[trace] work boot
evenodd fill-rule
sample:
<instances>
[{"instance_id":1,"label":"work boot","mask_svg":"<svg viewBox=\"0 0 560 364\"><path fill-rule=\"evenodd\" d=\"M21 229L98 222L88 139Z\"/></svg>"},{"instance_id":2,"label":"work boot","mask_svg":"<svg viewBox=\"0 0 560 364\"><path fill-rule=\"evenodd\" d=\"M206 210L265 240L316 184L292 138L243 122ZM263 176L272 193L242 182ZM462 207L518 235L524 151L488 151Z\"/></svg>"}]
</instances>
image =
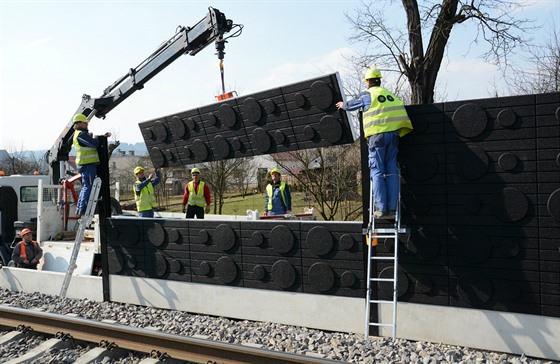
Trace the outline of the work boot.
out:
<instances>
[{"instance_id":1,"label":"work boot","mask_svg":"<svg viewBox=\"0 0 560 364\"><path fill-rule=\"evenodd\" d=\"M374 210L373 216L374 214L374 218L378 219L385 218L383 217L387 214L381 211L377 210L375 212Z\"/></svg>"}]
</instances>

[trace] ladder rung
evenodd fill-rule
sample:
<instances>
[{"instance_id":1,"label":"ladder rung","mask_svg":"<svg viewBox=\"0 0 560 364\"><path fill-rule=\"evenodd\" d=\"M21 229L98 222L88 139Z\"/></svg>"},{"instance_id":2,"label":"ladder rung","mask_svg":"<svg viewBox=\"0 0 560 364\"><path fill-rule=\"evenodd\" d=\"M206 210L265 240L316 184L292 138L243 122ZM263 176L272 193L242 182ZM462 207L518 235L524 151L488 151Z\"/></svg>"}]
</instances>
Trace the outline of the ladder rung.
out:
<instances>
[{"instance_id":1,"label":"ladder rung","mask_svg":"<svg viewBox=\"0 0 560 364\"><path fill-rule=\"evenodd\" d=\"M385 304L393 304L394 302L395 301L381 300L369 300L370 303Z\"/></svg>"},{"instance_id":2,"label":"ladder rung","mask_svg":"<svg viewBox=\"0 0 560 364\"><path fill-rule=\"evenodd\" d=\"M373 260L395 260L395 257L393 256L374 256L370 258Z\"/></svg>"},{"instance_id":3,"label":"ladder rung","mask_svg":"<svg viewBox=\"0 0 560 364\"><path fill-rule=\"evenodd\" d=\"M370 281L387 282L392 282L395 280L392 278L370 278Z\"/></svg>"},{"instance_id":4,"label":"ladder rung","mask_svg":"<svg viewBox=\"0 0 560 364\"><path fill-rule=\"evenodd\" d=\"M395 325L391 324L377 323L370 322L369 324L370 326L387 327L392 327Z\"/></svg>"},{"instance_id":5,"label":"ladder rung","mask_svg":"<svg viewBox=\"0 0 560 364\"><path fill-rule=\"evenodd\" d=\"M395 235L373 235L371 236L375 239L385 239L389 238L390 239L394 239L398 237Z\"/></svg>"},{"instance_id":6,"label":"ladder rung","mask_svg":"<svg viewBox=\"0 0 560 364\"><path fill-rule=\"evenodd\" d=\"M393 234L398 233L403 234L407 234L411 231L410 230L409 228L399 228L401 229L393 228L379 228L371 230L376 233L389 233Z\"/></svg>"}]
</instances>

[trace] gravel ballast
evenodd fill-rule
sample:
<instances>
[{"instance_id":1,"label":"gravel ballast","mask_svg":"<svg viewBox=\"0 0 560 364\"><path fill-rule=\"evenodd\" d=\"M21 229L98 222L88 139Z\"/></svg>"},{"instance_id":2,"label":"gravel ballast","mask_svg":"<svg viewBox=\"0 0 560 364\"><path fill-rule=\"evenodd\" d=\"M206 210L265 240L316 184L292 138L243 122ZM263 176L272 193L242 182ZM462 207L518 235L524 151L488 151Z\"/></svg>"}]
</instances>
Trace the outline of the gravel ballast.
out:
<instances>
[{"instance_id":1,"label":"gravel ballast","mask_svg":"<svg viewBox=\"0 0 560 364\"><path fill-rule=\"evenodd\" d=\"M423 364L438 363L519 363L549 364L558 362L547 360L531 358L524 355L513 355L444 344L375 337L365 340L359 335L346 333L332 332L267 322L240 321L219 317L192 314L184 312L118 303L64 298L37 293L31 294L0 289L0 304L31 309L38 309L57 314L73 314L86 319L99 320L112 320L119 324L135 327L154 329L169 333L190 336L204 336L212 340L229 343L261 345L266 349L300 354L319 355L332 359L350 363L419 363ZM9 353L16 353L19 349L11 347ZM0 349L0 354L6 355L6 351ZM1 363L7 358L1 358Z\"/></svg>"}]
</instances>

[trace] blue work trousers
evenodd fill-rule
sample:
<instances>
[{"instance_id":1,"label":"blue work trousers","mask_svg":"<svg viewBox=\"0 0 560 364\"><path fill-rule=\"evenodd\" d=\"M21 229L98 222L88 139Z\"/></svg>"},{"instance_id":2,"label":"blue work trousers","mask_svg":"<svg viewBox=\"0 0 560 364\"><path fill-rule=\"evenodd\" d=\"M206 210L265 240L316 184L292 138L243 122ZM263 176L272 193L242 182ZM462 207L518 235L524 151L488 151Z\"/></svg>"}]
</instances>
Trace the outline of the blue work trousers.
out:
<instances>
[{"instance_id":1,"label":"blue work trousers","mask_svg":"<svg viewBox=\"0 0 560 364\"><path fill-rule=\"evenodd\" d=\"M371 185L374 197L375 210L385 212L397 210L399 187L399 181L397 161L399 138L397 131L374 134L368 138L368 159L370 170Z\"/></svg>"},{"instance_id":2,"label":"blue work trousers","mask_svg":"<svg viewBox=\"0 0 560 364\"><path fill-rule=\"evenodd\" d=\"M154 216L154 210L152 209L150 210L142 211L138 213L139 215L139 217L149 218L153 218Z\"/></svg>"},{"instance_id":3,"label":"blue work trousers","mask_svg":"<svg viewBox=\"0 0 560 364\"><path fill-rule=\"evenodd\" d=\"M92 188L93 182L96 176L97 164L86 164L79 166L79 171L81 175L82 181L82 185L79 196L77 204L77 214L84 215L86 211L87 205Z\"/></svg>"}]
</instances>

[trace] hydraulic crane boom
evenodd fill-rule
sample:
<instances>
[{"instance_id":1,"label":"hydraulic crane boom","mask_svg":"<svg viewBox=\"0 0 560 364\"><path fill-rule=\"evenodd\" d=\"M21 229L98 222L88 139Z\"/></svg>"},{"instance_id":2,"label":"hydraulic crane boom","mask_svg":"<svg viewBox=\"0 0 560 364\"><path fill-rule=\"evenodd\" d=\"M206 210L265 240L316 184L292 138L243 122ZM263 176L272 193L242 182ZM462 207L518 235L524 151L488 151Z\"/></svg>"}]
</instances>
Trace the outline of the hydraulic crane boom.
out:
<instances>
[{"instance_id":1,"label":"hydraulic crane boom","mask_svg":"<svg viewBox=\"0 0 560 364\"><path fill-rule=\"evenodd\" d=\"M219 59L222 60L224 55L224 34L230 31L234 25L232 21L228 19L218 10L210 7L208 14L193 27L179 27L176 33L167 41L160 46L145 60L135 68L131 68L128 73L117 80L104 90L103 94L97 98L84 94L81 103L62 132L46 155L46 160L49 165L52 183L58 183L64 172L60 170L62 166L60 162L67 161L71 148L71 140L74 132L72 118L76 114L81 113L87 116L90 120L95 116L103 118L113 109L136 91L142 89L145 83L178 58L184 54L195 55L215 40Z\"/></svg>"}]
</instances>

